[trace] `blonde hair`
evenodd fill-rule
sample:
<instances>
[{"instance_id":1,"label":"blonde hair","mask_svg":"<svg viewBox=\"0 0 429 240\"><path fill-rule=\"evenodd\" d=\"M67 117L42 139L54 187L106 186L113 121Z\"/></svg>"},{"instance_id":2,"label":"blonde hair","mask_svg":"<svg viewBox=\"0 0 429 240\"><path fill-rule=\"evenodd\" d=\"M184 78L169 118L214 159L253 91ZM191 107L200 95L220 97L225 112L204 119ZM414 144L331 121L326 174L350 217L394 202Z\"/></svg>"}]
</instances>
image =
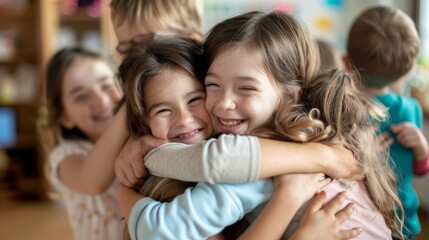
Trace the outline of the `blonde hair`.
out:
<instances>
[{"instance_id":1,"label":"blonde hair","mask_svg":"<svg viewBox=\"0 0 429 240\"><path fill-rule=\"evenodd\" d=\"M375 206L382 214L387 225L392 231L393 236L397 238L402 238L403 219L404 215L401 202L396 192L396 176L391 168L389 164L389 153L387 149L383 147L377 139L375 131L372 125L372 120L382 121L387 117L387 111L384 106L368 97L367 95L359 91L355 83L359 81L356 74L349 75L340 70L331 70L333 71L321 74L311 81L308 85L303 88L302 99L304 106L304 112L311 118L317 119L323 123L323 127L317 131L313 131L315 139L322 142L328 143L340 143L350 150L363 168L364 179L364 183ZM402 212L400 220L395 210L399 208Z\"/></svg>"},{"instance_id":2,"label":"blonde hair","mask_svg":"<svg viewBox=\"0 0 429 240\"><path fill-rule=\"evenodd\" d=\"M112 21L113 20L117 19L119 24L122 24L125 20L131 23L131 26L137 28L142 25L149 29L152 27L149 25L155 21L158 24L172 32L182 34L189 34L196 33L203 37L202 15L203 9L201 0L119 0L112 0L110 4Z\"/></svg>"},{"instance_id":3,"label":"blonde hair","mask_svg":"<svg viewBox=\"0 0 429 240\"><path fill-rule=\"evenodd\" d=\"M369 87L381 88L397 80L408 72L416 62L419 51L420 42L418 34L414 23L410 17L400 10L395 8L378 6L370 8L359 15L352 25L348 35L347 44L347 53L352 64L356 66L363 78L364 84Z\"/></svg>"},{"instance_id":4,"label":"blonde hair","mask_svg":"<svg viewBox=\"0 0 429 240\"><path fill-rule=\"evenodd\" d=\"M204 43L204 48L209 66L220 53L234 47L240 47L257 56L274 83L281 90L281 101L268 124L257 129L252 134L282 140L298 142L321 142L327 144L341 144L351 150L364 169L365 184L375 205L384 217L387 226L391 229L395 236L401 236L400 224L396 214L396 206L402 207L395 190L395 176L388 165L388 155L385 149L381 148L369 120L370 116L380 120L385 114L385 110L381 105L377 106L369 102L366 96L358 91L352 79L341 71L332 72L324 75L319 75L319 55L316 44L309 34L292 16L279 12L274 12L267 14L260 12L250 12L224 21L216 25L209 33Z\"/></svg>"}]
</instances>

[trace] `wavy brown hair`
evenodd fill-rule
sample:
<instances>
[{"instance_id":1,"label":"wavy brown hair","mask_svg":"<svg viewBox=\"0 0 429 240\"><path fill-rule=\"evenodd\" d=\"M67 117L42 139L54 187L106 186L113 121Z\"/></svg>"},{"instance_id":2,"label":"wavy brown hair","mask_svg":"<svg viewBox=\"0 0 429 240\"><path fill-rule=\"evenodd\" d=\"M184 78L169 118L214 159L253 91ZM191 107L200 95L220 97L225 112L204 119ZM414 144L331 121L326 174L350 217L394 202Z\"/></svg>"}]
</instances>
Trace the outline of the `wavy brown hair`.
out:
<instances>
[{"instance_id":1,"label":"wavy brown hair","mask_svg":"<svg viewBox=\"0 0 429 240\"><path fill-rule=\"evenodd\" d=\"M315 132L315 136L320 136L319 141L328 143L333 142L339 142L352 152L362 167L364 176L363 180L370 197L376 207L382 214L387 225L392 231L393 236L398 239L402 237L403 213L400 220L396 212L397 207L403 211L401 203L396 191L396 177L393 171L389 165L389 153L381 144L377 139L375 131L372 125L372 120L376 120L380 121L385 119L387 112L383 105L373 100L359 90L355 83L360 81L357 74L347 74L340 70L335 70L318 75L303 88L302 100L304 107L304 113L321 121L324 126L320 132Z\"/></svg>"},{"instance_id":2,"label":"wavy brown hair","mask_svg":"<svg viewBox=\"0 0 429 240\"><path fill-rule=\"evenodd\" d=\"M226 20L215 26L208 35L203 45L209 66L219 54L232 48L243 48L256 56L275 86L282 92L279 106L266 126L262 126L251 133L256 135L286 141L303 142L320 142L328 145L341 144L351 151L364 169L365 184L375 205L384 217L386 223L394 235L400 237L400 224L395 212L396 206L402 206L396 194L394 174L388 165L388 155L385 149L380 146L370 122L371 117L379 119L385 116L385 109L380 105L370 102L367 97L356 88L354 81L355 77L348 76L340 70L323 74L319 73L319 54L315 42L301 24L291 16L280 12L274 12L266 14L261 12L250 12Z\"/></svg>"}]
</instances>

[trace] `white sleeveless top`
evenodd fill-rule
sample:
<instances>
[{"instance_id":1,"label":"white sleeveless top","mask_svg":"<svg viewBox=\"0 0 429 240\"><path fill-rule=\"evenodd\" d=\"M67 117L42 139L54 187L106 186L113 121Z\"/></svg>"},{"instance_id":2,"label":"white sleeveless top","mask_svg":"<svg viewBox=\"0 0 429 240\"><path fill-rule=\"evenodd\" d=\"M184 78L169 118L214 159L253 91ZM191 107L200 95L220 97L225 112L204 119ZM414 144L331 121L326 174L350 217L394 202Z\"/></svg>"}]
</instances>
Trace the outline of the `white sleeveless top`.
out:
<instances>
[{"instance_id":1,"label":"white sleeveless top","mask_svg":"<svg viewBox=\"0 0 429 240\"><path fill-rule=\"evenodd\" d=\"M49 176L50 180L56 189L61 195L67 208L69 218L73 231L74 239L79 240L117 240L123 239L123 232L125 223L122 219L122 215L115 197L115 192L116 180L105 193L98 195L88 195L73 191L66 186L60 179L58 173L58 168L62 161L67 157L73 155L87 156L94 145L87 141L66 141L55 147L51 153L49 158L50 172Z\"/></svg>"}]
</instances>

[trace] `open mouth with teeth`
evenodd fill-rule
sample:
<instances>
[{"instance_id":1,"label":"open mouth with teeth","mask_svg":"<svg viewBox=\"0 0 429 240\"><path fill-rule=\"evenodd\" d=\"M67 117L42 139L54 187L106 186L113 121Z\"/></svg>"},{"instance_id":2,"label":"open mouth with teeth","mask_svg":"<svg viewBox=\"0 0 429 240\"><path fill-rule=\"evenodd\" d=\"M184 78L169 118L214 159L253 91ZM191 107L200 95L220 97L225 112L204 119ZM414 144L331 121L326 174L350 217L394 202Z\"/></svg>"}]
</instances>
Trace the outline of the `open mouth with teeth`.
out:
<instances>
[{"instance_id":1,"label":"open mouth with teeth","mask_svg":"<svg viewBox=\"0 0 429 240\"><path fill-rule=\"evenodd\" d=\"M230 120L226 121L221 119L219 119L219 122L223 125L227 127L232 127L237 126L244 122L243 120Z\"/></svg>"},{"instance_id":2,"label":"open mouth with teeth","mask_svg":"<svg viewBox=\"0 0 429 240\"><path fill-rule=\"evenodd\" d=\"M173 137L174 140L178 142L184 142L188 140L193 138L194 137L204 129L200 128L198 129L194 129L194 130L179 134Z\"/></svg>"},{"instance_id":3,"label":"open mouth with teeth","mask_svg":"<svg viewBox=\"0 0 429 240\"><path fill-rule=\"evenodd\" d=\"M230 119L225 119L217 118L218 119L218 123L217 126L219 131L227 133L240 133L239 131L242 126L248 121L244 120Z\"/></svg>"}]
</instances>

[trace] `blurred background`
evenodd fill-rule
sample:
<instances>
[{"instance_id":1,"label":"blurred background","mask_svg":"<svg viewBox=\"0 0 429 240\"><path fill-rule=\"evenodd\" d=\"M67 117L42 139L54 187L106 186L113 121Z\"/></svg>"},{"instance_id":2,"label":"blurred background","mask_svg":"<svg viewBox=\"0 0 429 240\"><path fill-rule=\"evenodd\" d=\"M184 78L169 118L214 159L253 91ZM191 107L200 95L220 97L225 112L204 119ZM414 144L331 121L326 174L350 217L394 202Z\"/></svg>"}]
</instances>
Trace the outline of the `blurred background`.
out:
<instances>
[{"instance_id":1,"label":"blurred background","mask_svg":"<svg viewBox=\"0 0 429 240\"><path fill-rule=\"evenodd\" d=\"M43 174L44 159L38 151L39 145L36 135L36 120L39 113L39 106L43 101L43 76L46 63L55 51L66 46L80 45L109 56L113 54L116 41L110 19L109 0L0 0L0 237L6 239L72 239L65 211L60 202L48 196ZM219 21L237 14L252 10L270 11L281 10L296 16L309 30L314 36L332 44L340 53L344 53L346 36L351 22L366 7L377 4L399 7L415 21L421 38L421 51L419 62L421 69L427 69L429 65L429 20L427 16L429 12L429 0L252 0L204 0L204 24L206 32ZM427 214L429 210L429 177L417 178L415 183L421 202L421 216L423 232L417 239L429 239L429 222ZM423 81L429 82L429 74L425 74ZM428 95L429 89L424 89Z\"/></svg>"}]
</instances>

